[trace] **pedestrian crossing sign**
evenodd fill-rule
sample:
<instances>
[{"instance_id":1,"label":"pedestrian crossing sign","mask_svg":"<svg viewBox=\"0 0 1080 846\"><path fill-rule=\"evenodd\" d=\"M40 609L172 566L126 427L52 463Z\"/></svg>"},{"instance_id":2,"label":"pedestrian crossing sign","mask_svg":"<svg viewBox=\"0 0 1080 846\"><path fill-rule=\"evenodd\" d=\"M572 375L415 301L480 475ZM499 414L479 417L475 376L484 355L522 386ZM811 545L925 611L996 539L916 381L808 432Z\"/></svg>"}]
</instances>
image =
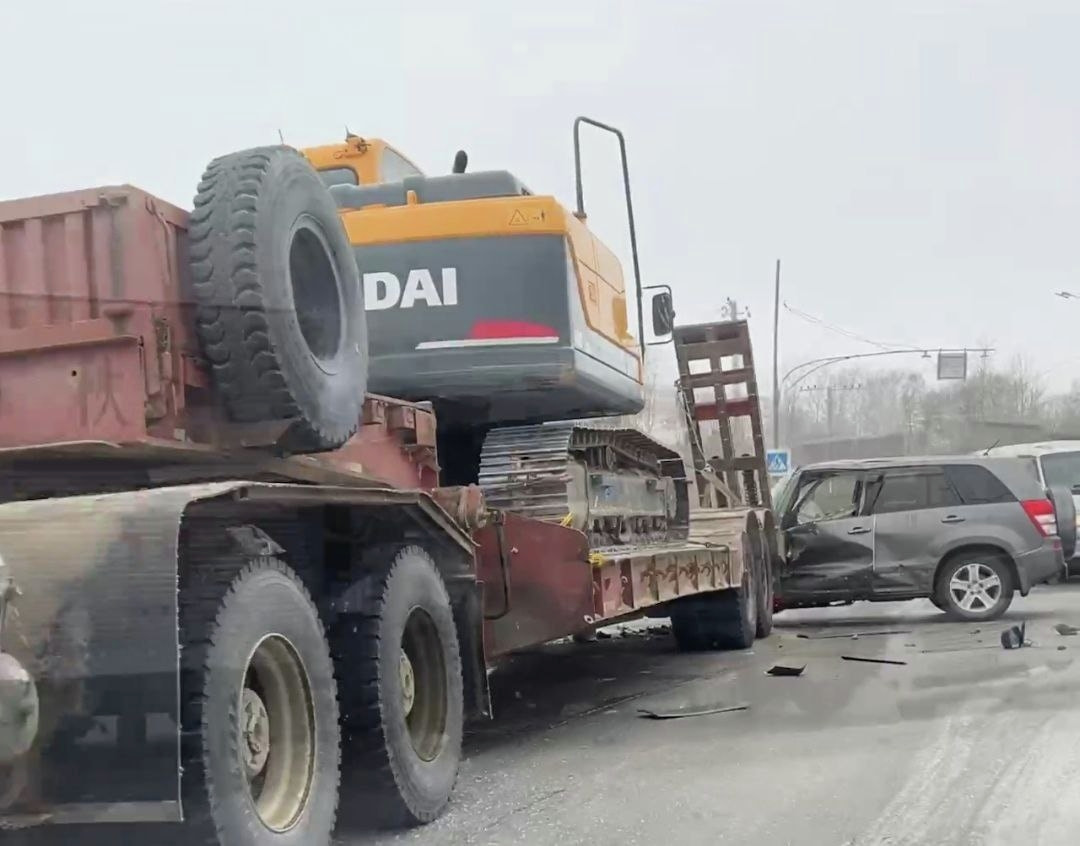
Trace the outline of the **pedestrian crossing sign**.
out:
<instances>
[{"instance_id":1,"label":"pedestrian crossing sign","mask_svg":"<svg viewBox=\"0 0 1080 846\"><path fill-rule=\"evenodd\" d=\"M788 474L791 468L790 453L789 449L772 449L766 451L766 466L768 474L774 476L782 476Z\"/></svg>"}]
</instances>

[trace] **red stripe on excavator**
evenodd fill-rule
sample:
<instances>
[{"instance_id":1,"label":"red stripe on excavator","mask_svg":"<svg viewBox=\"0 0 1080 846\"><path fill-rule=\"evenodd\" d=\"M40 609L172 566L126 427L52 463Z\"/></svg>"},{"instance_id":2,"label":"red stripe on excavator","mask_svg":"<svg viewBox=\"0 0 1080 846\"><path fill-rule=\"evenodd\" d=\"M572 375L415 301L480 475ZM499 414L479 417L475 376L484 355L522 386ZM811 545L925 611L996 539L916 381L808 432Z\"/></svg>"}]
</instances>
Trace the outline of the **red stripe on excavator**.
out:
<instances>
[{"instance_id":1,"label":"red stripe on excavator","mask_svg":"<svg viewBox=\"0 0 1080 846\"><path fill-rule=\"evenodd\" d=\"M545 338L558 337L558 331L552 327L527 321L509 320L486 320L474 322L467 337L472 340L481 340L520 338Z\"/></svg>"}]
</instances>

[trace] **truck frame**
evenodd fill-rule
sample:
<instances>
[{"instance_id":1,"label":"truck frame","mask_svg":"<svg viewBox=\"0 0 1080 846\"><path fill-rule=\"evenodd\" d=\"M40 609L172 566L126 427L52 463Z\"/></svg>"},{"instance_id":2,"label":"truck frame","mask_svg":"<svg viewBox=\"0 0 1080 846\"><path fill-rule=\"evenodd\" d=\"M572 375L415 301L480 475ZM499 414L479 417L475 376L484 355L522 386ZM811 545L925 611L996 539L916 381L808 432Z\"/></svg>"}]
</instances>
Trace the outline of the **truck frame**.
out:
<instances>
[{"instance_id":1,"label":"truck frame","mask_svg":"<svg viewBox=\"0 0 1080 846\"><path fill-rule=\"evenodd\" d=\"M486 674L509 652L646 614L672 617L677 640L683 648L743 645L769 632L777 539L771 513L734 471L765 473L760 452L724 464L724 506L693 510L688 540L591 550L583 532L487 507L477 486L440 487L436 418L429 405L369 394L357 434L333 453L283 456L272 450L280 425L232 423L221 412L193 331L185 267L187 212L128 185L0 203L0 822L7 827L73 823L200 823L201 800L192 798L187 744L212 741L222 731L204 705L199 722L191 724L189 681L202 648L191 633L201 597L231 560L266 565L298 581L327 636L341 711L340 754L308 782L308 805L326 804L332 827L341 777L376 760L388 767L369 775L407 811L404 822L423 822L439 814L447 797L408 797L408 775L397 772L382 729L347 724L350 709L365 701L364 683L372 568L413 556L434 562L449 601L460 660L448 693L463 717L492 717ZM291 825L267 824L235 842L272 843ZM754 380L747 335L745 348L724 340L724 355L744 355L738 375ZM732 406L756 420L755 447L761 432L756 390ZM712 412L689 409L690 421L723 417L726 400L719 392ZM414 660L401 684L423 686L424 661ZM695 451L698 485L719 481ZM444 753L455 774L460 753L460 729ZM211 833L226 843L219 808L211 808ZM701 349L714 329L682 334ZM376 801L358 803L374 817Z\"/></svg>"}]
</instances>

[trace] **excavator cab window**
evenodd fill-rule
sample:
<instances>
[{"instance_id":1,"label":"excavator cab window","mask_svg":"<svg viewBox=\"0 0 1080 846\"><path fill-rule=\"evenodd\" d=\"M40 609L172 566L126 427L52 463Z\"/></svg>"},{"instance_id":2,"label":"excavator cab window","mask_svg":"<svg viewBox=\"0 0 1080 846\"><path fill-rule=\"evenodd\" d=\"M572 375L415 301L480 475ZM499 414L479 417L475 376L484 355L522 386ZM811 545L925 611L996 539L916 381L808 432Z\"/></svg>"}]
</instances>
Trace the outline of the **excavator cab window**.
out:
<instances>
[{"instance_id":1,"label":"excavator cab window","mask_svg":"<svg viewBox=\"0 0 1080 846\"><path fill-rule=\"evenodd\" d=\"M358 185L358 179L356 173L353 169L346 167L320 169L319 174L325 185L330 188L336 185Z\"/></svg>"},{"instance_id":2,"label":"excavator cab window","mask_svg":"<svg viewBox=\"0 0 1080 846\"><path fill-rule=\"evenodd\" d=\"M422 176L422 173L402 156L389 147L383 147L380 159L380 182L399 182L407 177Z\"/></svg>"}]
</instances>

